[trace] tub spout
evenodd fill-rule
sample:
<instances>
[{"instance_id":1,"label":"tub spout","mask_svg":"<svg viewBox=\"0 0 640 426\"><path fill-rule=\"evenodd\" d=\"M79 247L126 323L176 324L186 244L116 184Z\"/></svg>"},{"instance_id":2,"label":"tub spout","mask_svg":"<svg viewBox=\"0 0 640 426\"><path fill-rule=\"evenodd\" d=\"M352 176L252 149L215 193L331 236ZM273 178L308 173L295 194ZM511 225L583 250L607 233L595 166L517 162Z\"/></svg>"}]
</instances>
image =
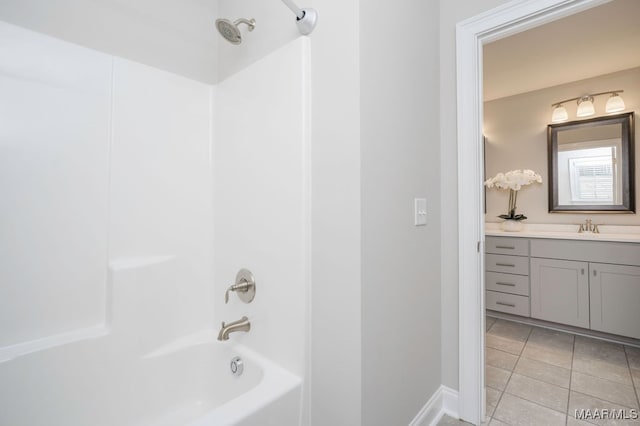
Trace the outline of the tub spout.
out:
<instances>
[{"instance_id":1,"label":"tub spout","mask_svg":"<svg viewBox=\"0 0 640 426\"><path fill-rule=\"evenodd\" d=\"M242 331L246 332L250 331L251 325L247 317L244 316L239 320L226 324L222 321L222 326L218 336L218 340L225 341L229 339L229 334L236 332Z\"/></svg>"}]
</instances>

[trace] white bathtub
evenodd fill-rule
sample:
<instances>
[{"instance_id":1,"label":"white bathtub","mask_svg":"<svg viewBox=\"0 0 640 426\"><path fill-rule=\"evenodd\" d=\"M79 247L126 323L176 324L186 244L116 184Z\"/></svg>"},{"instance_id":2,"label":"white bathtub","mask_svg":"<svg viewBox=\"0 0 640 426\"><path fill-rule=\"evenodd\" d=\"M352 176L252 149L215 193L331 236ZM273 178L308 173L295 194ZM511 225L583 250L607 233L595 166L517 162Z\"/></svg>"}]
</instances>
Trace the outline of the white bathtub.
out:
<instances>
[{"instance_id":1,"label":"white bathtub","mask_svg":"<svg viewBox=\"0 0 640 426\"><path fill-rule=\"evenodd\" d=\"M211 426L234 425L249 426L280 425L299 425L301 389L301 379L245 347L229 342L218 342L211 330L179 339L142 356L132 357L114 348L127 346L115 345L110 337L78 342L25 355L0 364L0 425L25 426L52 425L129 426L167 426L176 425ZM232 375L229 364L233 356L240 356L244 362L244 373L237 377Z\"/></svg>"}]
</instances>

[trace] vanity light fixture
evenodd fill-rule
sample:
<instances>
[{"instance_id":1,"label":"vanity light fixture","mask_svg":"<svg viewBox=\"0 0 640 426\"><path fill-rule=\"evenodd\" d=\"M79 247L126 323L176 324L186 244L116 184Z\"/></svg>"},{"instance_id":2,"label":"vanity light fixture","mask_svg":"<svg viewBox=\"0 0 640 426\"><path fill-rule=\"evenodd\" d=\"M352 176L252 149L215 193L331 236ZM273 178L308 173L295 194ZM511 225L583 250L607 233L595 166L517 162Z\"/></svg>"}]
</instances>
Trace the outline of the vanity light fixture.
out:
<instances>
[{"instance_id":1,"label":"vanity light fixture","mask_svg":"<svg viewBox=\"0 0 640 426\"><path fill-rule=\"evenodd\" d=\"M552 104L553 109L551 121L554 123L565 121L568 119L568 114L566 109L563 104L572 101L577 101L578 108L577 109L576 116L581 118L590 116L595 113L594 100L595 97L603 95L611 95L607 101L605 107L605 112L608 114L622 111L626 108L622 98L619 94L623 92L623 90L616 90L614 91L610 91L585 95L565 100Z\"/></svg>"}]
</instances>

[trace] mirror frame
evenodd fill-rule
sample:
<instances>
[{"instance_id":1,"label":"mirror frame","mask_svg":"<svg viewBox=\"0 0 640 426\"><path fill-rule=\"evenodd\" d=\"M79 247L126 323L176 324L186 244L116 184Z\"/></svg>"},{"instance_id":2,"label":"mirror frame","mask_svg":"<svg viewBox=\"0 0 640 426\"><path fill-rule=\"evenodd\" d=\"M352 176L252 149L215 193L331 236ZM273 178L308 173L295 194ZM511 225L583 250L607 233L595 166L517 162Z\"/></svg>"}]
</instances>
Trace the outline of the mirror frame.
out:
<instances>
[{"instance_id":1,"label":"mirror frame","mask_svg":"<svg viewBox=\"0 0 640 426\"><path fill-rule=\"evenodd\" d=\"M634 147L635 143L634 112L556 124L547 125L548 157L548 174L549 178L548 193L548 201L549 213L635 213L635 154ZM621 138L622 150L621 156L623 185L622 192L622 205L560 205L558 195L558 183L556 178L558 174L557 154L558 150L558 131L584 128L612 124L622 124L622 130Z\"/></svg>"}]
</instances>

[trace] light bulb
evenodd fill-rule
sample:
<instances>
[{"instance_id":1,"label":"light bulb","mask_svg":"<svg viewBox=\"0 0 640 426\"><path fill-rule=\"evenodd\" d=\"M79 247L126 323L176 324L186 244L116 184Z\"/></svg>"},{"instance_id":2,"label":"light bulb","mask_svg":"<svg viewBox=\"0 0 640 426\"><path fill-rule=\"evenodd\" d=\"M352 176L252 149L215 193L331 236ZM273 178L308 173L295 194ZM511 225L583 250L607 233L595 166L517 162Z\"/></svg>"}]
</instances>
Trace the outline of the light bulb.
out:
<instances>
[{"instance_id":1,"label":"light bulb","mask_svg":"<svg viewBox=\"0 0 640 426\"><path fill-rule=\"evenodd\" d=\"M605 108L606 113L613 113L622 111L626 108L623 100L621 96L617 93L613 93L607 101Z\"/></svg>"},{"instance_id":2,"label":"light bulb","mask_svg":"<svg viewBox=\"0 0 640 426\"><path fill-rule=\"evenodd\" d=\"M560 122L564 121L568 119L568 114L566 109L561 103L554 108L552 115L551 121L554 123Z\"/></svg>"},{"instance_id":3,"label":"light bulb","mask_svg":"<svg viewBox=\"0 0 640 426\"><path fill-rule=\"evenodd\" d=\"M577 101L578 105L577 114L576 112L577 117L584 117L592 115L595 113L593 102L593 97L589 96L584 96Z\"/></svg>"}]
</instances>

